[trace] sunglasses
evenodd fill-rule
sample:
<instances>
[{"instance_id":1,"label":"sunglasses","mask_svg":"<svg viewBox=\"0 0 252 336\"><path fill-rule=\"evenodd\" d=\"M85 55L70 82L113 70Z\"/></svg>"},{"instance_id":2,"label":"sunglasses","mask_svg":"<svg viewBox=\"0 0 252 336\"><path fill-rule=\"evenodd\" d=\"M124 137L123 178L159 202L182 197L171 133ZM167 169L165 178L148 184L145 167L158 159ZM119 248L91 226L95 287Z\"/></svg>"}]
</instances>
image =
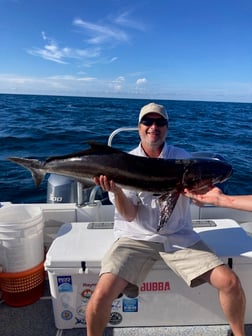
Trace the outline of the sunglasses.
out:
<instances>
[{"instance_id":1,"label":"sunglasses","mask_svg":"<svg viewBox=\"0 0 252 336\"><path fill-rule=\"evenodd\" d=\"M168 124L167 120L163 118L152 118L146 117L142 119L140 123L144 125L144 126L148 126L148 127L153 125L155 122L156 126L160 127L167 126Z\"/></svg>"}]
</instances>

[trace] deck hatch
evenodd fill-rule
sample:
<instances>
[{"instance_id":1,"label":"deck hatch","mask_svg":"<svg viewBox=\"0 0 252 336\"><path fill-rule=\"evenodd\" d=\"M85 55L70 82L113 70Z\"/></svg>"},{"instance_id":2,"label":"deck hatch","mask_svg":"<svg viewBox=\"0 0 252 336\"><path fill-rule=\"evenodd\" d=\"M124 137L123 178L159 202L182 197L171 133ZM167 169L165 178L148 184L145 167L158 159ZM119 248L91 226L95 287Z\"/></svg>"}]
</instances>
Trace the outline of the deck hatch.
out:
<instances>
[{"instance_id":1,"label":"deck hatch","mask_svg":"<svg viewBox=\"0 0 252 336\"><path fill-rule=\"evenodd\" d=\"M194 228L199 227L197 228L202 227L215 227L217 226L215 222L212 220L192 220L192 223Z\"/></svg>"}]
</instances>

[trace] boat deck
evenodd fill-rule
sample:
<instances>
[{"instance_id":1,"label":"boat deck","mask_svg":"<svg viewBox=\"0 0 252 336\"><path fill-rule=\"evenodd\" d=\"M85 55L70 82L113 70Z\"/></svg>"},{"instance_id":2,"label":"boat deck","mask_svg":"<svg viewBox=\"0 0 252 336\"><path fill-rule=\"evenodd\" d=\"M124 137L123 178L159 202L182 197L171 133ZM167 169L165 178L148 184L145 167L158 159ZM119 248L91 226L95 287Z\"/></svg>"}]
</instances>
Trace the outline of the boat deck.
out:
<instances>
[{"instance_id":1,"label":"boat deck","mask_svg":"<svg viewBox=\"0 0 252 336\"><path fill-rule=\"evenodd\" d=\"M44 336L86 336L86 328L80 328L60 330L56 328L54 322L54 317L48 282L46 281L44 296L34 303L23 307L12 307L6 304L2 301L0 305L0 335L7 336ZM231 335L230 330L228 325L214 325L209 326L177 326L153 327L107 328L103 336L183 336L185 335L190 336L226 336ZM252 336L252 325L246 325L246 336Z\"/></svg>"},{"instance_id":2,"label":"boat deck","mask_svg":"<svg viewBox=\"0 0 252 336\"><path fill-rule=\"evenodd\" d=\"M16 308L8 305L0 299L0 335L7 336L69 336L85 336L86 332L85 328L77 328L60 330L55 327L54 316L48 281L46 280L44 294L38 301L30 305ZM94 221L97 217L101 218L105 221L110 221L112 217L110 206L101 207L102 212L98 216L96 212L92 218L92 207L88 206L81 208L75 207L75 205L69 204L57 205L53 204L41 204L45 218L45 244L48 249L60 226L65 223L89 221ZM230 335L230 330L228 325L172 326L167 325L162 327L111 327L106 329L104 336L179 336L226 336ZM198 208L192 204L192 214L194 220L229 218L234 220L242 226L248 223L248 234L252 237L252 221L251 212L237 211L231 209L227 209L211 207L206 207ZM246 288L248 312L248 316L247 320L249 324L246 325L246 336L252 336L251 311L252 311L250 295L251 295L251 287L250 274L243 272L242 277ZM166 313L169 314L169 308Z\"/></svg>"}]
</instances>

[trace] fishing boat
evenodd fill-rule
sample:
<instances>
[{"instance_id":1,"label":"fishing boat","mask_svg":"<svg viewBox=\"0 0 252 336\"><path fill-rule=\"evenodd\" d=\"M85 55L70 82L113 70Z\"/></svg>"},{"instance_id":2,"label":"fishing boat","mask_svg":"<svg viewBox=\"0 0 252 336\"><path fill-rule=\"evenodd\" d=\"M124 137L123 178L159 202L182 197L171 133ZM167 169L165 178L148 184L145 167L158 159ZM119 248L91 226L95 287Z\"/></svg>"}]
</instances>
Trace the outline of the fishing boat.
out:
<instances>
[{"instance_id":1,"label":"fishing boat","mask_svg":"<svg viewBox=\"0 0 252 336\"><path fill-rule=\"evenodd\" d=\"M0 281L2 296L0 307L0 334L5 336L38 335L70 335L75 336L86 335L85 308L98 280L101 258L114 239L113 228L114 206L109 202L108 195L97 186L84 190L82 184L65 177L51 174L48 180L47 203L19 204L1 202L0 215L0 262L1 266ZM113 302L110 321L104 335L108 336L117 335L153 335L158 336L170 335L219 336L230 335L229 327L219 305L217 290L206 284L191 289L161 262L157 262L143 283L137 297L132 298L122 295ZM236 210L206 205L199 207L191 202L191 212L194 229L225 263L237 273L242 283L247 299L245 320L247 336L252 334L252 212ZM122 128L115 130L109 137L107 145L111 146L115 136L121 132L136 131L138 128ZM9 220L11 229L5 225ZM212 156L210 152L201 155ZM9 252L13 253L9 259Z\"/></svg>"}]
</instances>

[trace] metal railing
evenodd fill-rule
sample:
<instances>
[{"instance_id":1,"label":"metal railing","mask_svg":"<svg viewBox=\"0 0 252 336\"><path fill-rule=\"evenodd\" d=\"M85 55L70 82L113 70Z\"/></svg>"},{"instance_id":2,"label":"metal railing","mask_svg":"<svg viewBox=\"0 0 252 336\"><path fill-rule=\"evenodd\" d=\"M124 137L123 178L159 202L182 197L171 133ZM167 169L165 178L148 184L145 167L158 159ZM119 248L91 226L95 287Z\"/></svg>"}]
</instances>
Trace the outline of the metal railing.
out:
<instances>
[{"instance_id":1,"label":"metal railing","mask_svg":"<svg viewBox=\"0 0 252 336\"><path fill-rule=\"evenodd\" d=\"M113 139L118 133L122 132L137 131L138 129L138 127L123 127L119 128L113 131L110 135L108 139L108 146L111 146L112 144Z\"/></svg>"}]
</instances>

